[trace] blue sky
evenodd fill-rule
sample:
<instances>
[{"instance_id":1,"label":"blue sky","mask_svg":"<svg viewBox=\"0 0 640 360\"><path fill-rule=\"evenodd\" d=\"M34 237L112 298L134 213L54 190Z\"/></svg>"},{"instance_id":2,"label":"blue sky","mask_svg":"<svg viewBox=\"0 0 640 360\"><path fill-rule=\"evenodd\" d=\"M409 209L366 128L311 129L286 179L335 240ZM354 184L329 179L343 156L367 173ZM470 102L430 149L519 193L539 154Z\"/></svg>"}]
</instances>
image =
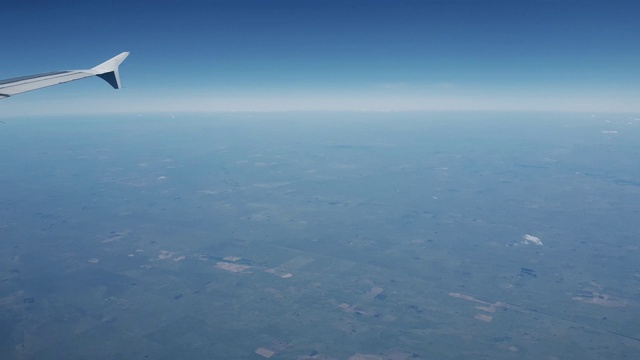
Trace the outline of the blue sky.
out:
<instances>
[{"instance_id":1,"label":"blue sky","mask_svg":"<svg viewBox=\"0 0 640 360\"><path fill-rule=\"evenodd\" d=\"M0 115L132 112L335 110L449 110L640 111L640 1L531 1L519 0L379 1L283 0L231 1L40 1L25 0L3 5L0 20L4 28L0 79L48 71L91 67L125 50L133 53L120 67L124 89L115 92L99 79L83 80L2 100Z\"/></svg>"}]
</instances>

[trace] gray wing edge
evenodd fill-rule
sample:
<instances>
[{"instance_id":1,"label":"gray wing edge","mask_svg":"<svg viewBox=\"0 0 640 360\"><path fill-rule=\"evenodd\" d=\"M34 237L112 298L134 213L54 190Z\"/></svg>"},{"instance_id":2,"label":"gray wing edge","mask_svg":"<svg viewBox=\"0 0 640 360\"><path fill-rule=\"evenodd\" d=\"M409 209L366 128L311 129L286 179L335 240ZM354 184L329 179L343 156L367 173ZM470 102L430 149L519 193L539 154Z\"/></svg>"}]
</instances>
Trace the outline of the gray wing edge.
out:
<instances>
[{"instance_id":1,"label":"gray wing edge","mask_svg":"<svg viewBox=\"0 0 640 360\"><path fill-rule=\"evenodd\" d=\"M103 79L115 89L121 88L121 84L119 74L119 66L126 58L130 52L124 52L90 69L83 70L60 71L26 76L10 79L0 80L0 100L21 93L68 82L88 77L97 76Z\"/></svg>"}]
</instances>

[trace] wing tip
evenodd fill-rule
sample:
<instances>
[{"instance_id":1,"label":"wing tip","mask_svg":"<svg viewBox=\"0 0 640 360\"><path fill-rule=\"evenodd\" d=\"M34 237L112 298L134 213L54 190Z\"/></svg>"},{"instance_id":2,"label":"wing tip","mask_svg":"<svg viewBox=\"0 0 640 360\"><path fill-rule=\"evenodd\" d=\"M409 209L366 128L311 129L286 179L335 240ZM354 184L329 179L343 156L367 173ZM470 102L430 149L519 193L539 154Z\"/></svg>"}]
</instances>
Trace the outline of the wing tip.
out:
<instances>
[{"instance_id":1,"label":"wing tip","mask_svg":"<svg viewBox=\"0 0 640 360\"><path fill-rule=\"evenodd\" d=\"M120 64L127 58L130 53L131 52L123 52L118 55L117 55L110 59L92 68L92 70L107 72L113 71L117 69Z\"/></svg>"},{"instance_id":2,"label":"wing tip","mask_svg":"<svg viewBox=\"0 0 640 360\"><path fill-rule=\"evenodd\" d=\"M119 74L119 65L129 56L130 52L123 52L114 57L98 65L91 69L96 72L96 76L100 77L108 83L115 89L120 89L121 87L120 79Z\"/></svg>"}]
</instances>

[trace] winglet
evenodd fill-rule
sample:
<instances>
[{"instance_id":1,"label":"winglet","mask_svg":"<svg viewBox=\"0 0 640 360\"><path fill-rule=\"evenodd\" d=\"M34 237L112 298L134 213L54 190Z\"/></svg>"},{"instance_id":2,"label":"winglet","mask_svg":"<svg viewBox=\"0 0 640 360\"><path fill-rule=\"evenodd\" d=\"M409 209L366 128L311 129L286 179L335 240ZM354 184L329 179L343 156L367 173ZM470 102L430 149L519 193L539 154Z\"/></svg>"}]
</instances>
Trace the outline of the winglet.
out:
<instances>
[{"instance_id":1,"label":"winglet","mask_svg":"<svg viewBox=\"0 0 640 360\"><path fill-rule=\"evenodd\" d=\"M95 74L107 82L115 89L121 88L118 67L125 59L129 54L129 52L124 52L96 66L91 69Z\"/></svg>"}]
</instances>

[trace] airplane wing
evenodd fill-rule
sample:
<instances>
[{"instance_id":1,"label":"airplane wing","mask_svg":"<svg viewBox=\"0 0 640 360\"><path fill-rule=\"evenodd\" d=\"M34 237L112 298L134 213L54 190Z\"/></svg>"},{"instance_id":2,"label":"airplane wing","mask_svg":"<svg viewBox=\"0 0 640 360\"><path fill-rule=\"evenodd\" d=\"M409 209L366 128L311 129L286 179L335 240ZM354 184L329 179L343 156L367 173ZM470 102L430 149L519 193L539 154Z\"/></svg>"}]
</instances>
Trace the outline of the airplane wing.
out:
<instances>
[{"instance_id":1,"label":"airplane wing","mask_svg":"<svg viewBox=\"0 0 640 360\"><path fill-rule=\"evenodd\" d=\"M84 70L59 71L27 76L4 80L0 80L0 100L13 95L46 87L84 78L93 76L97 76L103 79L116 89L120 88L120 81L118 69L119 66L129 54L129 52L124 52L90 69Z\"/></svg>"}]
</instances>

